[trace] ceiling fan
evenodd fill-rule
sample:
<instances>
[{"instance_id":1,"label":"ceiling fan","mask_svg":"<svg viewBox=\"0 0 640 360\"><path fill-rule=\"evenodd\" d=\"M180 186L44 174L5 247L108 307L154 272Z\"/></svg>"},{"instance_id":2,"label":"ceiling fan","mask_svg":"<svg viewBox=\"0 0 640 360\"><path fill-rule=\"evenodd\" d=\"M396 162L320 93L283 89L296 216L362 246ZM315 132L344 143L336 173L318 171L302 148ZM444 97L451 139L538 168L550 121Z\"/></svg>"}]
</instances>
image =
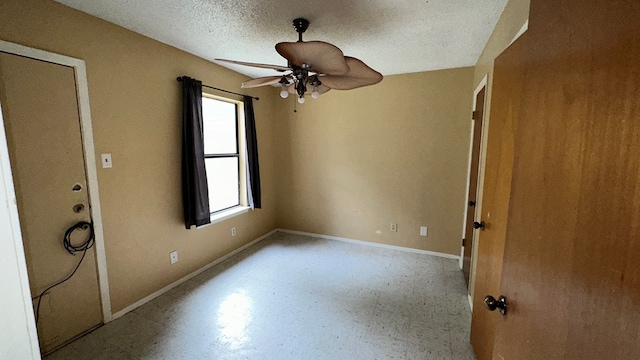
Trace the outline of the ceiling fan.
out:
<instances>
[{"instance_id":1,"label":"ceiling fan","mask_svg":"<svg viewBox=\"0 0 640 360\"><path fill-rule=\"evenodd\" d=\"M384 78L380 73L372 69L359 59L347 56L337 47L329 43L321 41L315 41L303 42L302 35L309 27L309 21L303 18L298 18L293 21L293 25L298 35L298 42L281 42L275 45L276 51L288 61L288 66L253 63L222 59L215 60L234 64L275 70L284 73L281 75L255 78L242 83L242 88L251 88L268 85L280 84L282 88L280 95L286 99L290 94L297 95L299 103L304 103L306 94L310 93L314 99L332 89L341 90L348 90L379 83Z\"/></svg>"}]
</instances>

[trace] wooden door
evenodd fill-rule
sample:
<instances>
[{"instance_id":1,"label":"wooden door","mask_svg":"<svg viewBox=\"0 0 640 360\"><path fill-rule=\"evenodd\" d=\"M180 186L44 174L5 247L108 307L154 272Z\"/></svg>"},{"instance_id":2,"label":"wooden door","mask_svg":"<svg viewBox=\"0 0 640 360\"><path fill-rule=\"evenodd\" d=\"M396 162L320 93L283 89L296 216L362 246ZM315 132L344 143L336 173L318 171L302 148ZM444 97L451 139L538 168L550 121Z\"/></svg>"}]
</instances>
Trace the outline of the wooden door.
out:
<instances>
[{"instance_id":1,"label":"wooden door","mask_svg":"<svg viewBox=\"0 0 640 360\"><path fill-rule=\"evenodd\" d=\"M532 0L525 61L525 79L515 141L515 159L504 257L501 293L507 297L508 314L497 321L494 359L640 359L640 208L640 71L640 2L620 0L603 1L585 0Z\"/></svg>"},{"instance_id":2,"label":"wooden door","mask_svg":"<svg viewBox=\"0 0 640 360\"><path fill-rule=\"evenodd\" d=\"M473 137L471 153L471 157L468 183L469 183L467 208L465 228L465 236L462 242L464 248L463 259L463 273L468 287L471 267L473 243L473 234L474 230L473 225L475 219L477 196L477 189L482 137L482 127L484 116L484 108L486 87L483 87L476 96L476 103L473 115Z\"/></svg>"},{"instance_id":3,"label":"wooden door","mask_svg":"<svg viewBox=\"0 0 640 360\"><path fill-rule=\"evenodd\" d=\"M80 221L90 221L88 198L76 92L74 70L69 67L0 52L0 104L2 108L15 187L31 291L35 308L38 300L36 296L48 287L65 278L74 270L82 256L81 252L72 257L63 246L63 239L66 229ZM42 297L37 327L42 352L46 353L78 335L102 323L102 316L94 248L90 248L77 272L70 280L51 290ZM89 234L88 230L78 230L70 238L74 245L84 242ZM77 213L73 210L78 203L84 208Z\"/></svg>"},{"instance_id":4,"label":"wooden door","mask_svg":"<svg viewBox=\"0 0 640 360\"><path fill-rule=\"evenodd\" d=\"M484 177L482 211L480 217L486 224L485 230L480 232L477 242L477 256L471 334L471 341L478 360L487 360L492 358L495 328L496 314L485 310L484 295L499 293L510 196L514 153L514 135L519 115L524 72L523 64L525 34L495 59L491 108L491 120L489 124Z\"/></svg>"}]
</instances>

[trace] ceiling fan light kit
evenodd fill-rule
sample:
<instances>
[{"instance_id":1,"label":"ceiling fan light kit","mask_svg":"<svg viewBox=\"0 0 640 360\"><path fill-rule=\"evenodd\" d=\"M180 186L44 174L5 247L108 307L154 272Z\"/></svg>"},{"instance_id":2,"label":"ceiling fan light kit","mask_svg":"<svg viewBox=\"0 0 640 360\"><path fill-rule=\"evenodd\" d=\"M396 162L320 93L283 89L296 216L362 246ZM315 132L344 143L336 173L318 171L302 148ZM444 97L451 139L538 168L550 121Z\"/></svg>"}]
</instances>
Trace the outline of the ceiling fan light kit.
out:
<instances>
[{"instance_id":1,"label":"ceiling fan light kit","mask_svg":"<svg viewBox=\"0 0 640 360\"><path fill-rule=\"evenodd\" d=\"M303 18L293 19L293 25L298 35L298 42L282 42L275 45L276 51L288 61L288 66L262 64L220 59L215 60L240 65L271 69L284 73L280 75L255 78L242 83L242 88L251 88L268 85L280 84L281 88L280 94L281 98L288 98L289 94L296 95L300 104L305 103L305 94L310 94L313 99L317 99L320 95L332 89L341 90L348 90L379 83L384 78L380 73L372 69L360 60L352 57L345 56L339 48L329 43L321 41L315 41L303 42L302 35L309 27L309 21Z\"/></svg>"}]
</instances>

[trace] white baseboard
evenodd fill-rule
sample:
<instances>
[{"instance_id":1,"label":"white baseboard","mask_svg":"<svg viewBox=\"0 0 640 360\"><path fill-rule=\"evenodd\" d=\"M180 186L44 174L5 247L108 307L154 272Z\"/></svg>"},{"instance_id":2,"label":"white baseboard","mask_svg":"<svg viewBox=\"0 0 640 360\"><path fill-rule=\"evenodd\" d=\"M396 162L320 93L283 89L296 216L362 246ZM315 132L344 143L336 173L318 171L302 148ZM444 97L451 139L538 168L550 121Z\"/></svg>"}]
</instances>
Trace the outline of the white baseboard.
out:
<instances>
[{"instance_id":1,"label":"white baseboard","mask_svg":"<svg viewBox=\"0 0 640 360\"><path fill-rule=\"evenodd\" d=\"M187 275L157 291L134 303L111 315L111 321L116 319L164 294L181 284L191 279L214 266L223 261L269 237L278 231L278 229L274 229L266 234L239 248L227 254L204 266Z\"/></svg>"},{"instance_id":2,"label":"white baseboard","mask_svg":"<svg viewBox=\"0 0 640 360\"><path fill-rule=\"evenodd\" d=\"M401 251L414 253L423 254L451 259L459 260L461 258L456 255L417 249L398 246L376 243L359 240L345 238L313 233L292 230L282 229L276 229L280 232L293 234L307 236L315 237L324 239L333 240L352 243L369 246Z\"/></svg>"},{"instance_id":3,"label":"white baseboard","mask_svg":"<svg viewBox=\"0 0 640 360\"><path fill-rule=\"evenodd\" d=\"M473 312L473 300L470 294L468 296L468 300L471 312Z\"/></svg>"}]
</instances>

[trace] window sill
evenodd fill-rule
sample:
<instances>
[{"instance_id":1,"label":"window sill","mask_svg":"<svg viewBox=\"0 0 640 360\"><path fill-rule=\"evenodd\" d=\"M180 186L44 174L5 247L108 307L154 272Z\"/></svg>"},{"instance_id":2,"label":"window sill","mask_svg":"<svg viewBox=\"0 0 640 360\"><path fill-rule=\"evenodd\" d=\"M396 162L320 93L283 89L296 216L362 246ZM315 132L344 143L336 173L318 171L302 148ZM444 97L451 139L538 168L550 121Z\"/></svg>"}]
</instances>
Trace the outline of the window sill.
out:
<instances>
[{"instance_id":1,"label":"window sill","mask_svg":"<svg viewBox=\"0 0 640 360\"><path fill-rule=\"evenodd\" d=\"M210 217L211 223L206 225L214 224L234 217L242 214L247 213L250 208L246 206L238 206L233 208L213 214Z\"/></svg>"}]
</instances>

